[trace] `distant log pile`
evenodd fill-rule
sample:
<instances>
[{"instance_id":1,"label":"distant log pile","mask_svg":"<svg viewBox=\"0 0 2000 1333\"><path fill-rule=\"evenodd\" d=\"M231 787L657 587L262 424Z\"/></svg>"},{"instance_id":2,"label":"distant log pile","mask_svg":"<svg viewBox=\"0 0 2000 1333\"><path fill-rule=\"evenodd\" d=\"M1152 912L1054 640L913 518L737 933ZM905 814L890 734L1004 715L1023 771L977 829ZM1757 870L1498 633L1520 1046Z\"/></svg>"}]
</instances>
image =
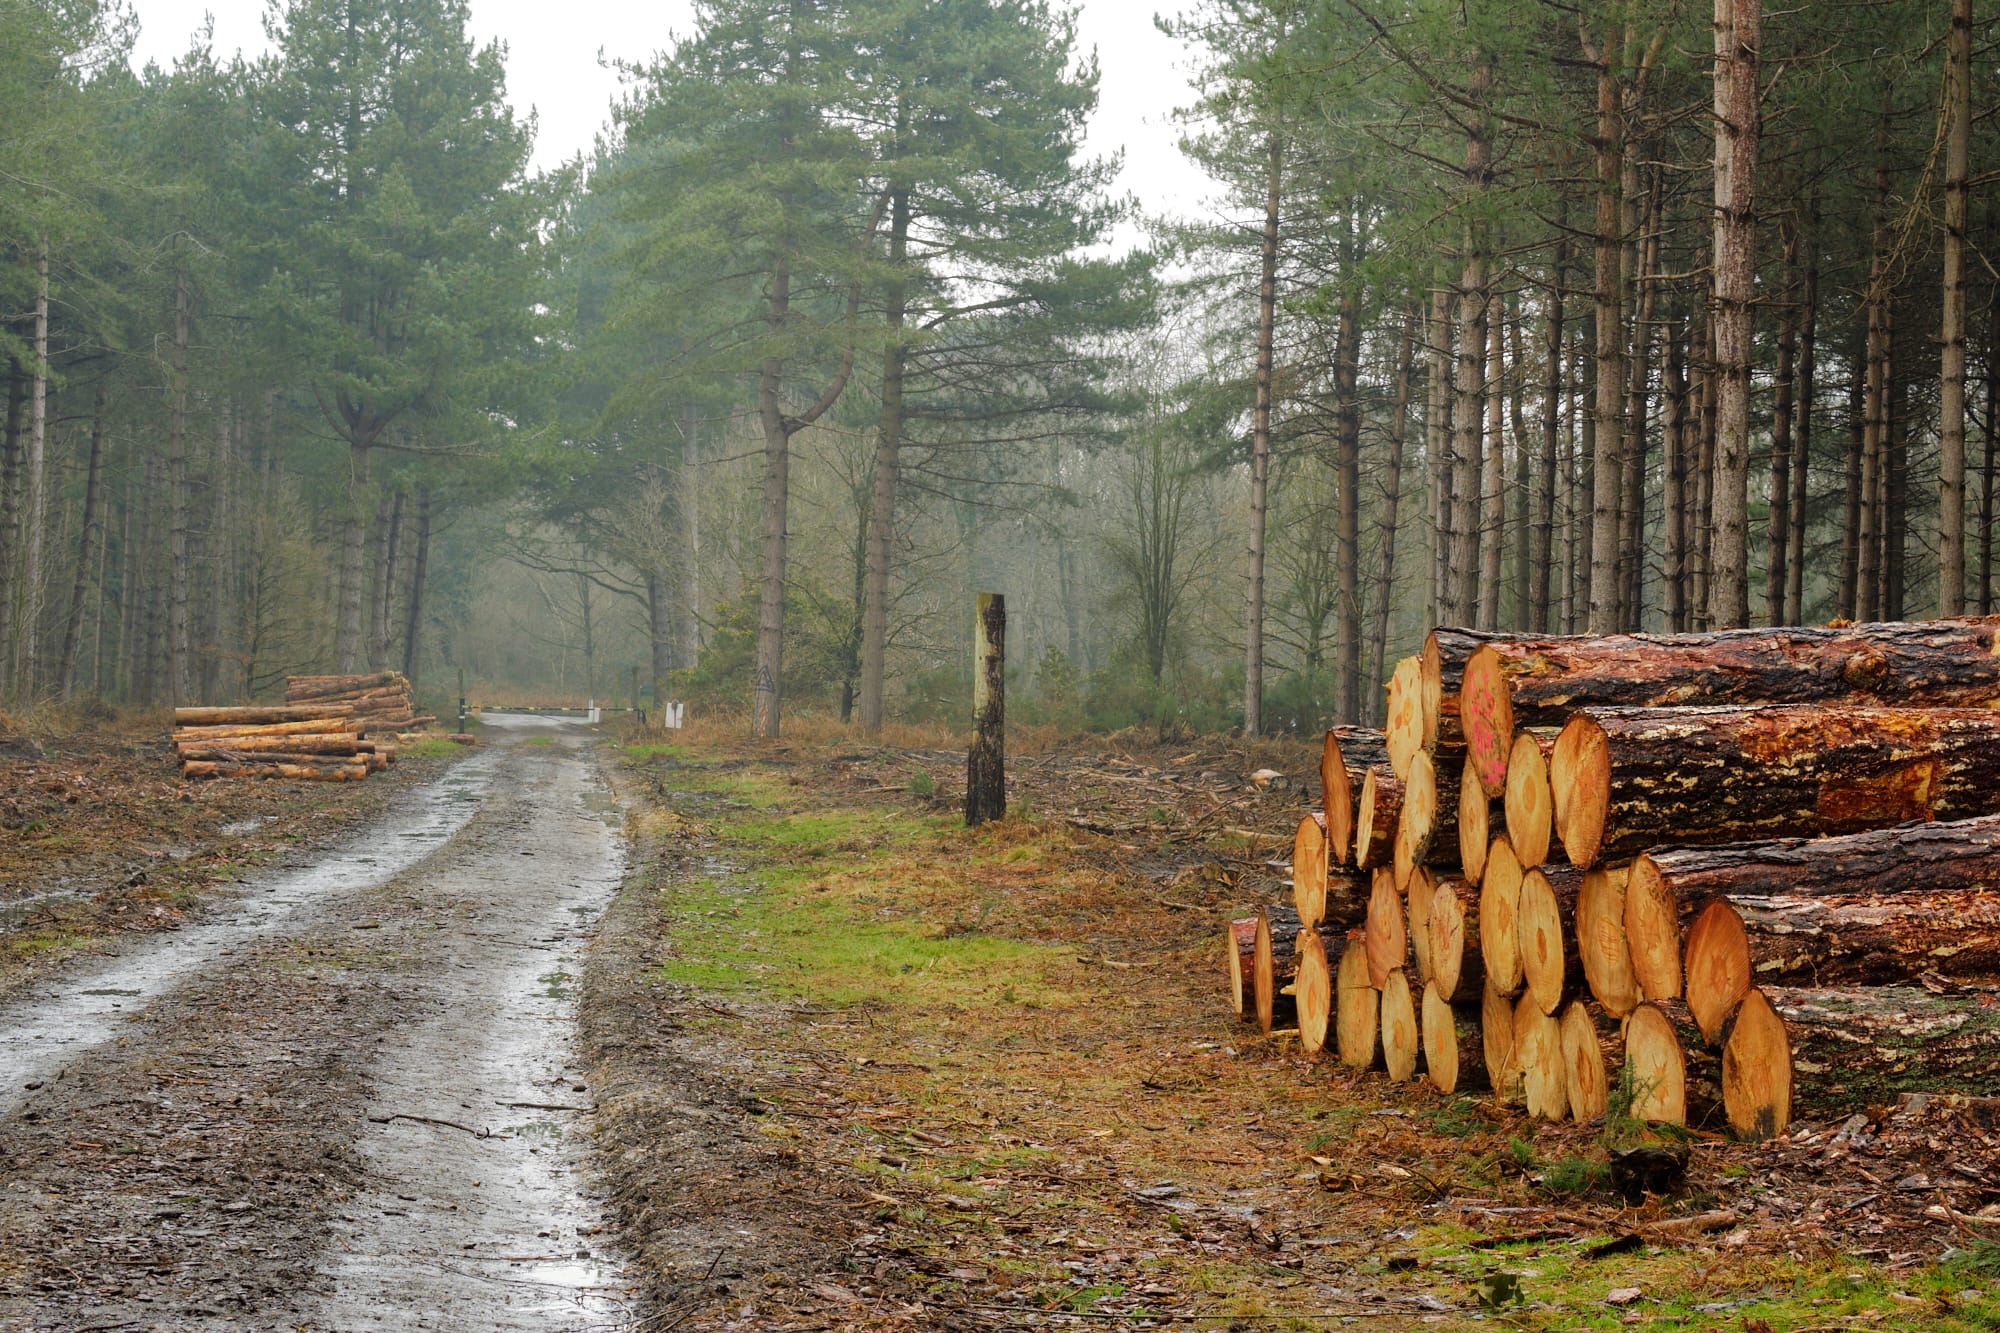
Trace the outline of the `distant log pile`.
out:
<instances>
[{"instance_id":1,"label":"distant log pile","mask_svg":"<svg viewBox=\"0 0 2000 1333\"><path fill-rule=\"evenodd\" d=\"M355 782L395 762L395 745L364 738L361 724L349 704L204 707L177 708L173 738L186 778L252 777Z\"/></svg>"},{"instance_id":2,"label":"distant log pile","mask_svg":"<svg viewBox=\"0 0 2000 1333\"><path fill-rule=\"evenodd\" d=\"M1329 732L1321 766L1324 808L1301 823L1294 850L1293 903L1231 924L1228 967L1235 1011L1269 1029L1296 1013L1302 1045L1404 1082L1420 1070L1441 1091L1478 1088L1537 1117L1590 1119L1628 1101L1635 1117L1726 1127L1746 1139L1783 1133L1798 1108L1825 1117L1913 1090L2000 1094L2000 1007L1980 985L2000 978L2000 616L1935 622L1551 639L1438 628L1389 680L1386 733Z\"/></svg>"},{"instance_id":3,"label":"distant log pile","mask_svg":"<svg viewBox=\"0 0 2000 1333\"><path fill-rule=\"evenodd\" d=\"M406 731L436 722L435 716L416 714L409 680L400 672L386 671L361 675L295 676L287 677L287 702L296 705L319 704L341 704L350 705L364 735Z\"/></svg>"}]
</instances>

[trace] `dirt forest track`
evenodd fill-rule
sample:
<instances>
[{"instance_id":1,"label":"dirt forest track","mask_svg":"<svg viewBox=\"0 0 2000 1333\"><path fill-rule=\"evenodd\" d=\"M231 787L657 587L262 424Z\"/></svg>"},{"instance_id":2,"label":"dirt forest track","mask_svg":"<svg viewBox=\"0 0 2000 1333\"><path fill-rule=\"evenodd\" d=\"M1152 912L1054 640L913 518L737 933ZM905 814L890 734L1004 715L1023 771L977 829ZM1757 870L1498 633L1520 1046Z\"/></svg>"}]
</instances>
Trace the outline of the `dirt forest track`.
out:
<instances>
[{"instance_id":1,"label":"dirt forest track","mask_svg":"<svg viewBox=\"0 0 2000 1333\"><path fill-rule=\"evenodd\" d=\"M571 1036L583 944L625 872L619 809L579 727L515 718L493 740L300 869L251 877L234 900L175 932L119 941L102 957L73 958L0 1006L0 1326L11 1329L587 1329L625 1326L627 1295L583 1167L588 1091Z\"/></svg>"}]
</instances>

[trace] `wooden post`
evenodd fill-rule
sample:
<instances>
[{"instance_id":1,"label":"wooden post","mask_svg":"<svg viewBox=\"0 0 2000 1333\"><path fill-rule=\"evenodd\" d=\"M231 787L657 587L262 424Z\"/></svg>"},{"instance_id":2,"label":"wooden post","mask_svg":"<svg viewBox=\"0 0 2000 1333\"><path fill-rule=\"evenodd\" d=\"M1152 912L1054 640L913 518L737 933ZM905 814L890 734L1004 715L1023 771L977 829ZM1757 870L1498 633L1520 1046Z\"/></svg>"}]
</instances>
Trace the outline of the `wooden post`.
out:
<instances>
[{"instance_id":1,"label":"wooden post","mask_svg":"<svg viewBox=\"0 0 2000 1333\"><path fill-rule=\"evenodd\" d=\"M1004 817L1006 811L1004 781L1004 648L1005 622L1004 595L980 592L977 597L973 691L974 736L968 755L966 822L969 827Z\"/></svg>"}]
</instances>

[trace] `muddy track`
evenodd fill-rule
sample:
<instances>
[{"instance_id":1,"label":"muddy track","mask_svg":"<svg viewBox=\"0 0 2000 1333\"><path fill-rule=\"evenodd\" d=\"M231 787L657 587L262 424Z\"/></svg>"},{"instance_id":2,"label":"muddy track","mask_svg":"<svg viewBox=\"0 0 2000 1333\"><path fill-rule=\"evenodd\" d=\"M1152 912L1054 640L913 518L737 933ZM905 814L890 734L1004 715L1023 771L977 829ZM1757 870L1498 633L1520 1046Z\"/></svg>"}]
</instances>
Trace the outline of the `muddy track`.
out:
<instances>
[{"instance_id":1,"label":"muddy track","mask_svg":"<svg viewBox=\"0 0 2000 1333\"><path fill-rule=\"evenodd\" d=\"M312 865L262 881L206 924L71 967L0 1011L0 1327L30 1329L593 1329L628 1325L622 1275L587 1177L584 1144L594 1103L576 1051L573 990L586 940L626 869L615 804L576 728L519 718L496 747L470 758Z\"/></svg>"}]
</instances>

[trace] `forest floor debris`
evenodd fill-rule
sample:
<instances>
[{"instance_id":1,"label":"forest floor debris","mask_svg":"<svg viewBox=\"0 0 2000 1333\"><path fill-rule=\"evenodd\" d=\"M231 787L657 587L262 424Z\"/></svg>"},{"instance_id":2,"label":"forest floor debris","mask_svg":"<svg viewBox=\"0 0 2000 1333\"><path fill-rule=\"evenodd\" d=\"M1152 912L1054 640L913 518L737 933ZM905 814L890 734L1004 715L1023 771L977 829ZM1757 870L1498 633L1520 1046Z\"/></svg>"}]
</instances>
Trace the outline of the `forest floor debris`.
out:
<instances>
[{"instance_id":1,"label":"forest floor debris","mask_svg":"<svg viewBox=\"0 0 2000 1333\"><path fill-rule=\"evenodd\" d=\"M222 892L256 868L300 862L324 843L379 813L412 786L435 776L443 760L419 745L404 764L370 784L349 789L302 783L221 783L184 780L159 715L138 715L29 735L0 723L0 1000L71 954L123 934L177 928L202 910L205 896Z\"/></svg>"},{"instance_id":2,"label":"forest floor debris","mask_svg":"<svg viewBox=\"0 0 2000 1333\"><path fill-rule=\"evenodd\" d=\"M614 1171L613 1192L664 1310L679 1328L1323 1327L1329 1319L1365 1318L1370 1327L1452 1327L1496 1317L1527 1328L1975 1328L2000 1315L2000 1138L1988 1105L1933 1098L1750 1146L1695 1134L1684 1192L1629 1205L1611 1190L1608 1160L1636 1126L1538 1125L1479 1100L1398 1088L1301 1055L1288 1033L1264 1038L1223 1013L1215 930L1228 909L1279 896L1281 859L1315 777L1316 746L1082 745L1009 757L1014 819L968 833L954 810L963 754L819 740L755 745L708 736L626 752L642 878L617 907L635 951L594 962L585 993L598 1086L618 1088L598 1129L611 1162L647 1161L643 1172ZM735 1122L743 1151L717 1172L648 1146L667 1141L692 1076L709 1124ZM719 1206L754 1240L699 1252L687 1228Z\"/></svg>"}]
</instances>

